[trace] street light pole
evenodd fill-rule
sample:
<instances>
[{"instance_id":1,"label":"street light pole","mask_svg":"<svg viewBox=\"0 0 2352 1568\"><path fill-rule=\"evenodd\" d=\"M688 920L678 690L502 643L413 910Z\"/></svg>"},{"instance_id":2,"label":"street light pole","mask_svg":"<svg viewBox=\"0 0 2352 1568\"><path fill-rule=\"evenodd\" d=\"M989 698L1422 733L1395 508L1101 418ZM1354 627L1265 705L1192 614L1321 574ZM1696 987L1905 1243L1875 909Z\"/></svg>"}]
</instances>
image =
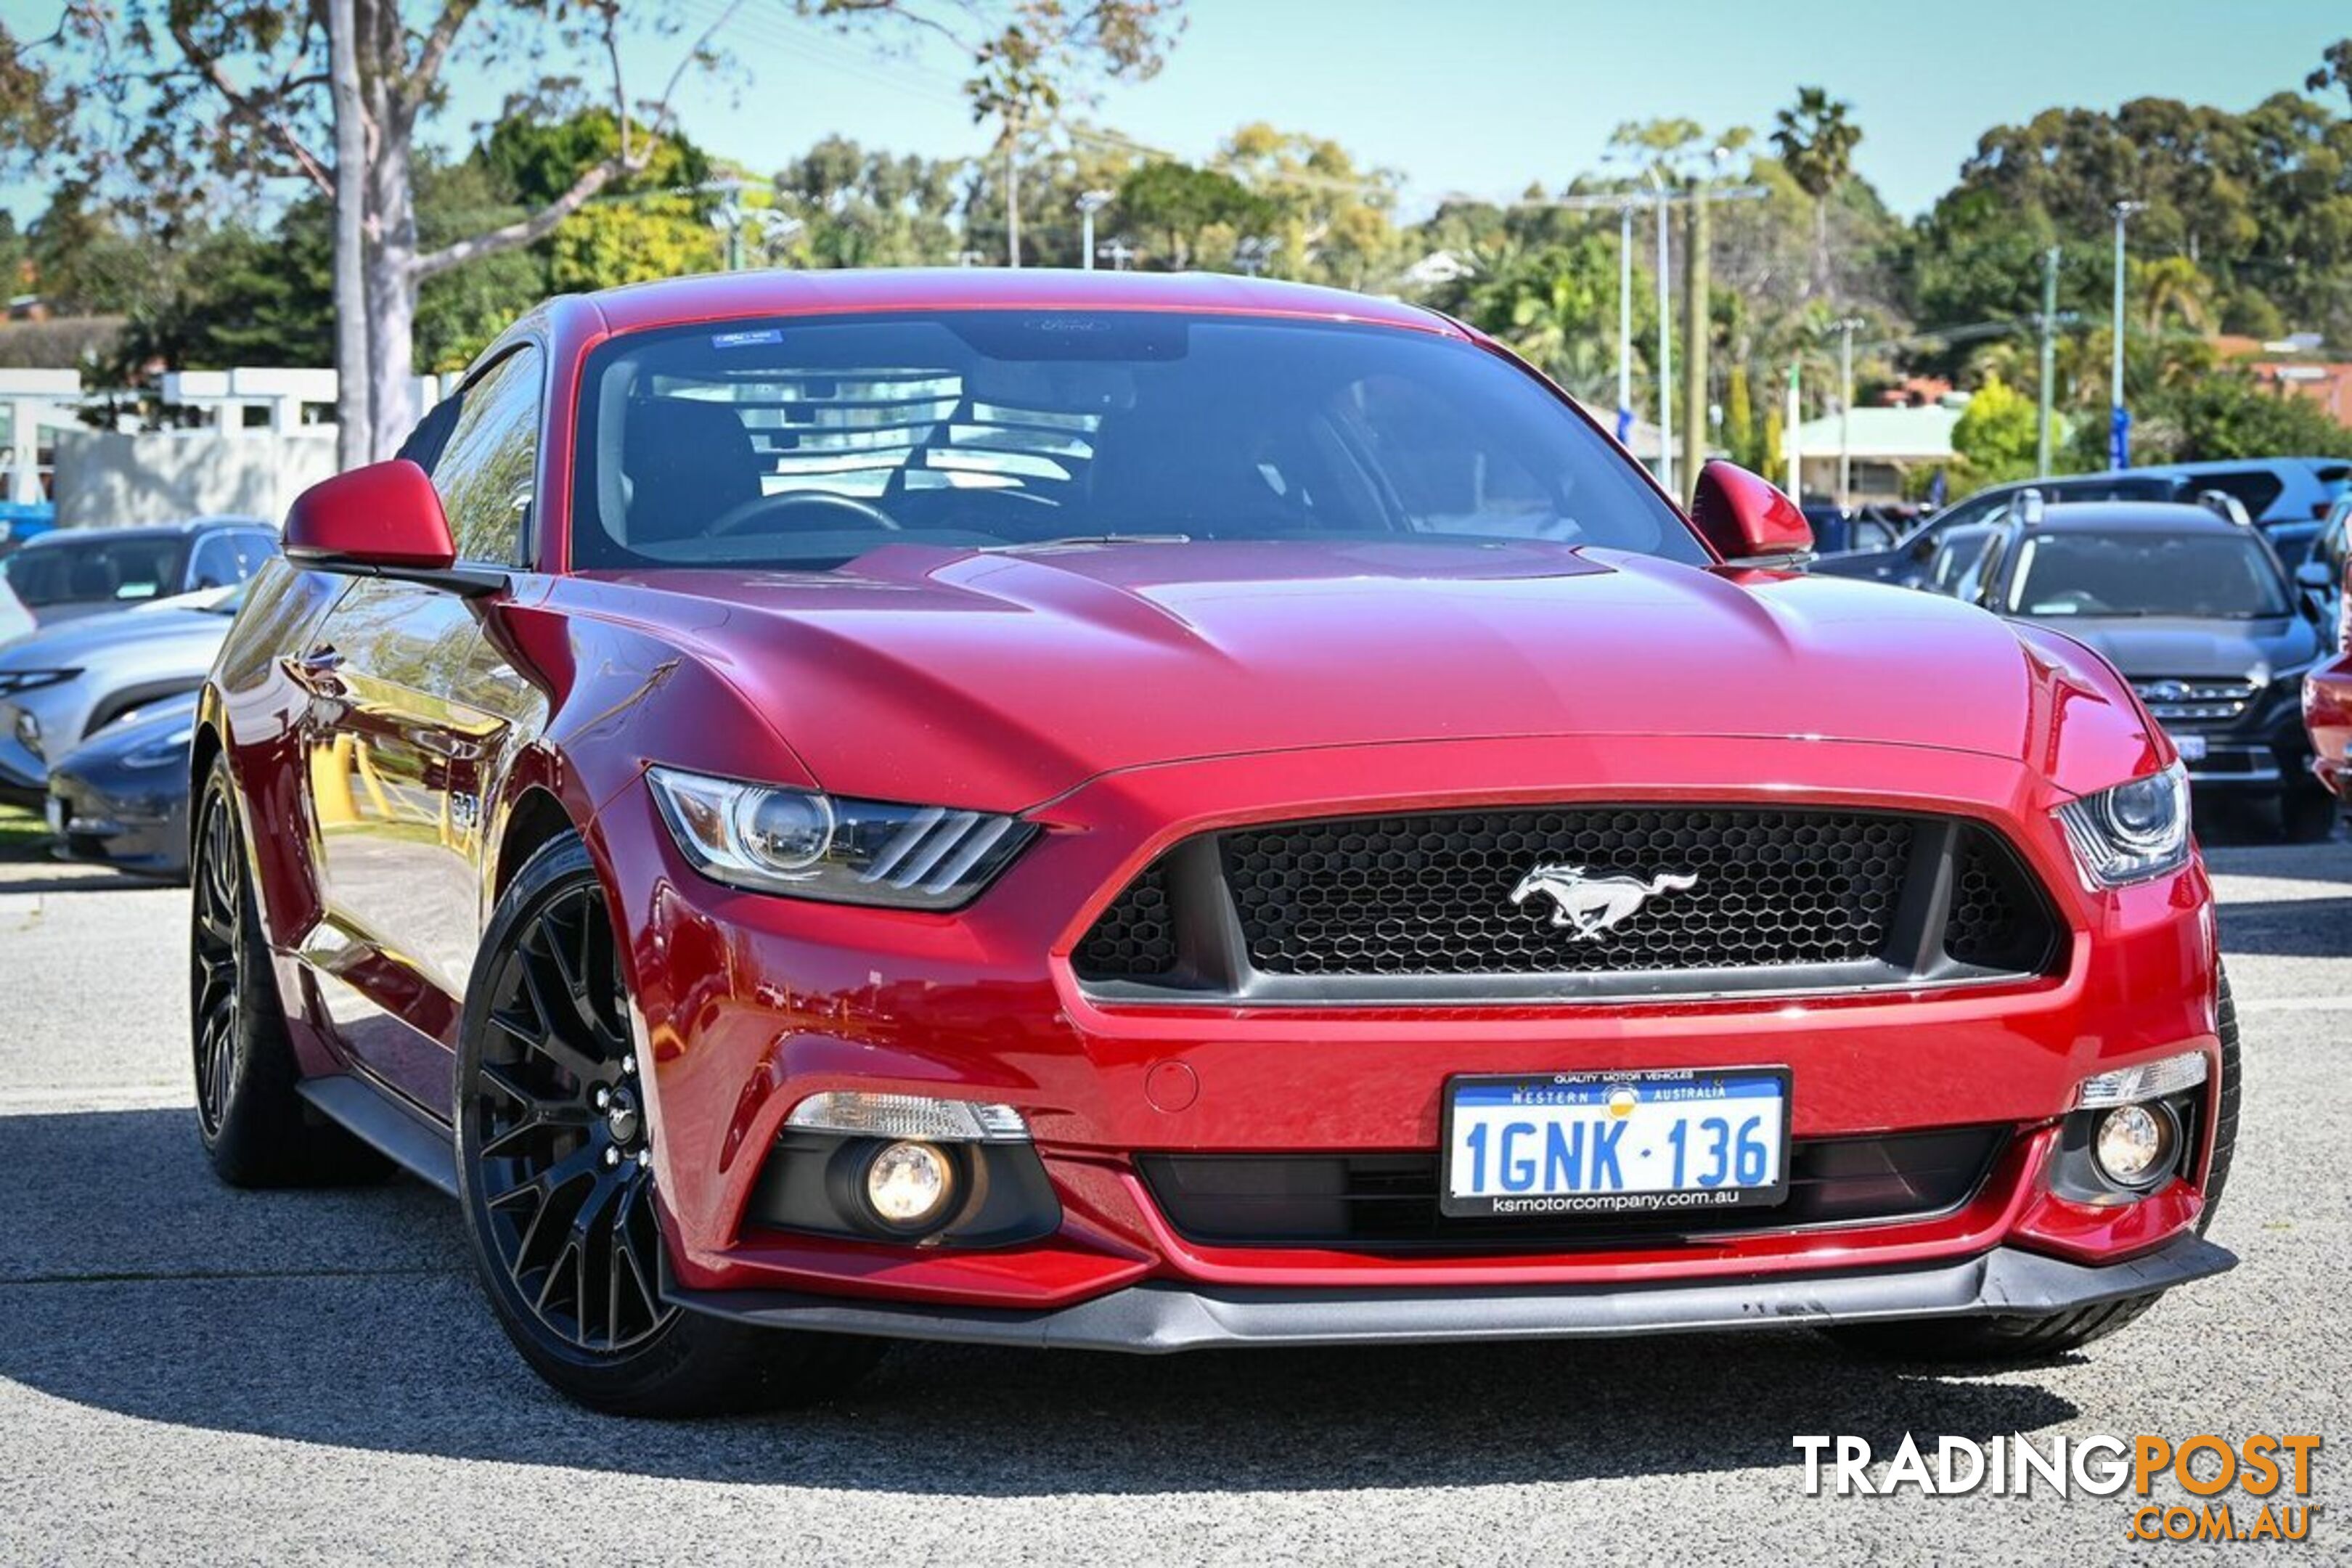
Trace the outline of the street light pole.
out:
<instances>
[{"instance_id":1,"label":"street light pole","mask_svg":"<svg viewBox=\"0 0 2352 1568\"><path fill-rule=\"evenodd\" d=\"M1853 392L1853 349L1854 332L1866 323L1857 318L1848 317L1831 323L1831 329L1841 335L1841 386L1837 504L1843 511L1851 508L1851 414Z\"/></svg>"},{"instance_id":2,"label":"street light pole","mask_svg":"<svg viewBox=\"0 0 2352 1568\"><path fill-rule=\"evenodd\" d=\"M2037 475L2047 476L2053 472L2053 416L2056 299L2060 249L2054 246L2044 251L2042 304L2040 322Z\"/></svg>"},{"instance_id":3,"label":"street light pole","mask_svg":"<svg viewBox=\"0 0 2352 1568\"><path fill-rule=\"evenodd\" d=\"M1095 269L1095 214L1112 200L1112 193L1099 190L1084 192L1076 199L1076 205L1082 219L1082 269Z\"/></svg>"},{"instance_id":4,"label":"street light pole","mask_svg":"<svg viewBox=\"0 0 2352 1568\"><path fill-rule=\"evenodd\" d=\"M2133 200L2119 200L2114 203L2114 299L2111 331L2113 340L2109 457L2111 468L2120 469L2129 468L2129 438L2130 418L2125 400L2124 376L2126 318L2126 280L2125 270L2126 228L2129 217L2145 208L2146 203Z\"/></svg>"},{"instance_id":5,"label":"street light pole","mask_svg":"<svg viewBox=\"0 0 2352 1568\"><path fill-rule=\"evenodd\" d=\"M1630 443L1634 416L1632 406L1632 371L1631 366L1633 259L1632 253L1634 205L1630 202L1621 207L1619 332L1617 374L1616 436L1621 444Z\"/></svg>"},{"instance_id":6,"label":"street light pole","mask_svg":"<svg viewBox=\"0 0 2352 1568\"><path fill-rule=\"evenodd\" d=\"M1672 398L1672 318L1670 294L1669 216L1664 177L1654 167L1648 175L1659 193L1655 201L1656 223L1656 283L1659 343L1657 370L1658 436L1660 446L1658 477L1662 487L1669 495L1675 494Z\"/></svg>"}]
</instances>

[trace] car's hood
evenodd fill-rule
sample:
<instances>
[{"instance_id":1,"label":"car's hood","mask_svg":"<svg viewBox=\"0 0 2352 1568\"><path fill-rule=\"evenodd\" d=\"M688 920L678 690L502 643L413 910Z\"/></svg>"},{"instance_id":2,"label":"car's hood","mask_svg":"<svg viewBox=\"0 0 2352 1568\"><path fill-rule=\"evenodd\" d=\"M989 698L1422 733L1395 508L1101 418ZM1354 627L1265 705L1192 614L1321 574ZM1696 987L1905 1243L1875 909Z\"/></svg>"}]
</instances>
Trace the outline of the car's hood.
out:
<instances>
[{"instance_id":1,"label":"car's hood","mask_svg":"<svg viewBox=\"0 0 2352 1568\"><path fill-rule=\"evenodd\" d=\"M2063 632L2097 651L2127 677L2137 679L2158 678L2247 679L2265 683L2279 672L2306 667L2320 652L2317 632L2308 621L2293 616L2244 620L2196 617L2042 617L2039 623Z\"/></svg>"},{"instance_id":2,"label":"car's hood","mask_svg":"<svg viewBox=\"0 0 2352 1568\"><path fill-rule=\"evenodd\" d=\"M157 608L152 610L122 610L44 627L0 648L0 668L79 668L94 657L135 645L142 649L216 647L230 628L231 617L218 613L182 609Z\"/></svg>"},{"instance_id":3,"label":"car's hood","mask_svg":"<svg viewBox=\"0 0 2352 1568\"><path fill-rule=\"evenodd\" d=\"M1038 801L1106 770L1220 754L1438 739L1564 734L1804 735L2023 755L2034 668L2011 630L1992 616L1943 598L1854 582L1708 571L1640 556L1531 544L1315 546L1269 543L1080 546L998 553L890 546L830 574L665 572L611 591L634 616L665 623L765 712L826 788L900 798Z\"/></svg>"}]
</instances>

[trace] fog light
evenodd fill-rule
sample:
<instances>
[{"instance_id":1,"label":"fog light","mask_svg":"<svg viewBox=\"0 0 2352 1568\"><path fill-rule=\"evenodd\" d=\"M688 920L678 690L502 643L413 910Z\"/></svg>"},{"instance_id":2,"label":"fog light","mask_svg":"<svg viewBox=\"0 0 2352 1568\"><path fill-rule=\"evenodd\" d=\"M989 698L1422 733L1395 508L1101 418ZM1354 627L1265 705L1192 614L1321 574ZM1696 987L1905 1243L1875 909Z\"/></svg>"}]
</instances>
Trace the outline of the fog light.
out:
<instances>
[{"instance_id":1,"label":"fog light","mask_svg":"<svg viewBox=\"0 0 2352 1568\"><path fill-rule=\"evenodd\" d=\"M864 1183L866 1198L876 1217L895 1230L924 1229L943 1216L955 1194L955 1170L945 1152L935 1145L903 1140L885 1145L867 1162Z\"/></svg>"},{"instance_id":2,"label":"fog light","mask_svg":"<svg viewBox=\"0 0 2352 1568\"><path fill-rule=\"evenodd\" d=\"M2093 1139L2093 1157L2102 1175L2116 1185L2135 1190L2153 1186L2170 1168L2178 1142L2178 1130L2168 1111L2162 1105L2128 1104L2105 1111L2096 1121Z\"/></svg>"}]
</instances>

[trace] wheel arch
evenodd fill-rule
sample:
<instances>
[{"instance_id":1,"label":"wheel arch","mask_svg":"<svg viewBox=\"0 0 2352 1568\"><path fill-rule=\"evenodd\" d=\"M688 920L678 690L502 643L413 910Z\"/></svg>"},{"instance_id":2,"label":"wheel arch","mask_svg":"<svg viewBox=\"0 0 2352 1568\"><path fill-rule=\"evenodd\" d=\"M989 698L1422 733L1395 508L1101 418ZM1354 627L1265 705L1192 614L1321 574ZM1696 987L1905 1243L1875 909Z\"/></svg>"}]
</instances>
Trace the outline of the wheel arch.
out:
<instances>
[{"instance_id":1,"label":"wheel arch","mask_svg":"<svg viewBox=\"0 0 2352 1568\"><path fill-rule=\"evenodd\" d=\"M568 831L585 837L584 830L552 788L534 782L520 787L507 811L493 857L488 896L492 905L502 896L517 872L539 849Z\"/></svg>"}]
</instances>

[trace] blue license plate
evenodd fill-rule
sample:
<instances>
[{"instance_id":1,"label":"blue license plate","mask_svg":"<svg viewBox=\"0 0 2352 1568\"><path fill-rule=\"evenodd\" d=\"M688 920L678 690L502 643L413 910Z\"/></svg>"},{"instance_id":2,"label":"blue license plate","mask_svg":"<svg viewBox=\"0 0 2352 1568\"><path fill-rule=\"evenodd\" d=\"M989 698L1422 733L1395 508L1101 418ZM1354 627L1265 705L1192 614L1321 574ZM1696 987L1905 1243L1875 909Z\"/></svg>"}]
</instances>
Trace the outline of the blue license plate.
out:
<instances>
[{"instance_id":1,"label":"blue license plate","mask_svg":"<svg viewBox=\"0 0 2352 1568\"><path fill-rule=\"evenodd\" d=\"M1456 1078L1445 1089L1441 1213L1451 1217L1526 1216L1689 1215L1780 1203L1787 1197L1790 1073L1780 1067Z\"/></svg>"}]
</instances>

